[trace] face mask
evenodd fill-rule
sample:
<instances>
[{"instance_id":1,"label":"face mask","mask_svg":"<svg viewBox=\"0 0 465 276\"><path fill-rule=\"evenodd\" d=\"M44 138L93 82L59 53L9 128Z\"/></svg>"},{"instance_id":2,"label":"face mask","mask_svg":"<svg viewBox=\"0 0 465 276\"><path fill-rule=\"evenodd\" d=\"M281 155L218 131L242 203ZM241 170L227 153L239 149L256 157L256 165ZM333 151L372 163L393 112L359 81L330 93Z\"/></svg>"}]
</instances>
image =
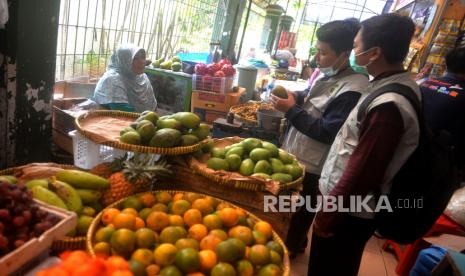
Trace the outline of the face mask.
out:
<instances>
[{"instance_id":1,"label":"face mask","mask_svg":"<svg viewBox=\"0 0 465 276\"><path fill-rule=\"evenodd\" d=\"M330 67L319 68L321 73L326 77L332 77L338 74L339 70L339 67L338 69L334 69L333 67L338 61L340 57L340 55L333 63Z\"/></svg>"},{"instance_id":2,"label":"face mask","mask_svg":"<svg viewBox=\"0 0 465 276\"><path fill-rule=\"evenodd\" d=\"M362 67L363 66L358 66L356 63L356 57L353 49L352 51L349 58L349 62L351 67L355 72L360 73L365 75L369 75L367 71L366 66Z\"/></svg>"},{"instance_id":3,"label":"face mask","mask_svg":"<svg viewBox=\"0 0 465 276\"><path fill-rule=\"evenodd\" d=\"M359 68L363 68L366 72L368 66L374 61L370 61L368 64L364 65L360 65L356 63L356 57L357 57L366 53L372 49L374 48L371 48L367 50L362 52L363 53L355 54L355 52L353 48L352 50L349 59L351 63L351 67L353 61L353 65L354 65Z\"/></svg>"}]
</instances>

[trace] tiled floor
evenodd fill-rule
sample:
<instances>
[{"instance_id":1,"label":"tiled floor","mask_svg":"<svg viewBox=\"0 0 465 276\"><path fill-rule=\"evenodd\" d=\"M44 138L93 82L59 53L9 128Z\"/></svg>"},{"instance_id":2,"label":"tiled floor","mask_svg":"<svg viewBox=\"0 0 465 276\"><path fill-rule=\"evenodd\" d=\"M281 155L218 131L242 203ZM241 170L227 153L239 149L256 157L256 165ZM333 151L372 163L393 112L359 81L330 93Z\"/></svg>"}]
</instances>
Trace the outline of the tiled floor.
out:
<instances>
[{"instance_id":1,"label":"tiled floor","mask_svg":"<svg viewBox=\"0 0 465 276\"><path fill-rule=\"evenodd\" d=\"M358 276L370 276L374 275L379 276L396 276L395 269L397 262L396 257L392 253L381 250L384 241L373 236L366 245L359 271ZM307 276L307 268L310 249L308 245L304 254L301 254L291 261L291 276ZM311 233L309 233L309 241L310 237Z\"/></svg>"}]
</instances>

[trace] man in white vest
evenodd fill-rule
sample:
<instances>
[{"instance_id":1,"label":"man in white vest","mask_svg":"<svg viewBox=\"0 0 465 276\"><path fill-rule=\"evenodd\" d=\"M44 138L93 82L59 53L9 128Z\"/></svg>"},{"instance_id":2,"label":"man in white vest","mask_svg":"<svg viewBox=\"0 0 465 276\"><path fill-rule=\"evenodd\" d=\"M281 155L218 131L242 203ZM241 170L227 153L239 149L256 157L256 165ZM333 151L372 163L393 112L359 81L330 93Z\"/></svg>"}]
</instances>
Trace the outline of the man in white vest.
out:
<instances>
[{"instance_id":1,"label":"man in white vest","mask_svg":"<svg viewBox=\"0 0 465 276\"><path fill-rule=\"evenodd\" d=\"M420 99L419 88L410 77L410 72L404 71L403 61L408 52L411 39L414 32L414 25L411 19L394 14L385 14L367 19L361 23L361 28L354 41L353 53L357 65L364 67L373 78L368 86L368 93L361 98L338 133L325 162L319 182L319 187L322 194L332 196L345 206L356 196L369 199L367 206L374 208L377 197L368 197L372 195L384 195L390 190L392 179L417 147L420 133L418 120L415 110L408 100L394 91L383 94L372 101L368 106L361 122L356 121L361 102L366 96L384 86L395 83L410 87ZM314 221L308 275L357 275L361 259L365 245L376 229L374 217L375 213L362 208L358 210L351 209L343 213L339 207L337 211L319 210Z\"/></svg>"},{"instance_id":2,"label":"man in white vest","mask_svg":"<svg viewBox=\"0 0 465 276\"><path fill-rule=\"evenodd\" d=\"M283 99L273 96L271 98L275 108L283 112L290 125L289 130L284 140L282 148L295 155L299 162L305 165L305 175L301 195L309 198L312 207L316 207L316 197L318 193L318 180L330 146L341 126L357 103L363 91L368 84L367 76L354 72L349 63L349 56L353 46L353 41L359 29L359 21L347 20L339 20L330 22L320 27L316 34L318 40L316 46L317 50L316 61L321 72L309 91L305 91L297 93L288 92L288 99ZM286 244L292 256L304 250L307 243L307 234L313 220L315 212L309 210L304 206L293 215L289 228Z\"/></svg>"}]
</instances>

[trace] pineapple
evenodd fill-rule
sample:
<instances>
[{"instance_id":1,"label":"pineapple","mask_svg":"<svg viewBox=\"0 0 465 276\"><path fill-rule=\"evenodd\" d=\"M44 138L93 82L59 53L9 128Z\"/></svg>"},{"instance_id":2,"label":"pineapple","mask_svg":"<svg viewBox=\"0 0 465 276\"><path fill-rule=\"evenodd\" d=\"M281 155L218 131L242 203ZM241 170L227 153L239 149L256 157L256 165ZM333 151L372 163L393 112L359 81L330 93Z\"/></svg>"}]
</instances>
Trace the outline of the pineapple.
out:
<instances>
[{"instance_id":1,"label":"pineapple","mask_svg":"<svg viewBox=\"0 0 465 276\"><path fill-rule=\"evenodd\" d=\"M102 163L92 168L89 172L96 175L100 176L104 178L108 178L114 173L123 169L122 162L127 159L127 154L125 154L125 155L119 158L117 158L111 162L108 162Z\"/></svg>"},{"instance_id":2,"label":"pineapple","mask_svg":"<svg viewBox=\"0 0 465 276\"><path fill-rule=\"evenodd\" d=\"M102 203L106 206L116 201L129 196L135 193L149 190L152 183L157 175L170 175L171 173L169 166L165 160L160 160L151 166L153 156L137 153L130 159L122 162L123 170L113 173L108 179L110 183L110 188L103 194Z\"/></svg>"}]
</instances>

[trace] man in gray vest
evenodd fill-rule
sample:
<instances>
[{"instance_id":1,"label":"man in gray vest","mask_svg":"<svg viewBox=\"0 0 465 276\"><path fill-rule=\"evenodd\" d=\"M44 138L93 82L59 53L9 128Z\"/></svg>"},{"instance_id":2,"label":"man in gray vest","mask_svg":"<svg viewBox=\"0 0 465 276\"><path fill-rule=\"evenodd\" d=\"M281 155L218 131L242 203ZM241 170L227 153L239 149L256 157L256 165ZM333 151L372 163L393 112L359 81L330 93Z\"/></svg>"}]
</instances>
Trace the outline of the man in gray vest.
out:
<instances>
[{"instance_id":1,"label":"man in gray vest","mask_svg":"<svg viewBox=\"0 0 465 276\"><path fill-rule=\"evenodd\" d=\"M354 72L351 68L349 62L349 57L353 44L353 40L359 28L359 23L352 20L341 20L330 22L320 27L316 34L318 40L316 45L317 51L316 60L321 73L309 91L302 93L296 93L288 92L288 99L282 99L272 95L271 99L276 109L284 112L290 126L289 130L284 140L282 148L295 155L300 162L305 165L305 177L303 181L303 190L301 195L310 199L312 207L316 207L316 197L318 193L318 180L329 149L338 131L350 112L357 103L363 91L368 84L368 79L365 75ZM313 220L315 213L304 206L293 215L288 233L286 244L291 253L291 257L305 249L307 234Z\"/></svg>"},{"instance_id":2,"label":"man in gray vest","mask_svg":"<svg viewBox=\"0 0 465 276\"><path fill-rule=\"evenodd\" d=\"M368 199L365 205L371 208L352 208L343 212L341 207L337 211L319 210L314 221L308 275L357 275L365 244L376 230L375 215L377 204L374 195L385 195L390 190L392 179L417 147L420 135L419 124L416 111L407 99L394 91L385 93L373 100L367 107L362 120L356 120L360 104L367 95L389 84L399 84L410 87L420 99L419 88L411 78L410 73L404 70L403 61L408 52L411 39L414 32L414 25L411 19L394 14L385 14L362 21L361 28L354 41L353 53L357 65L364 67L373 78L368 86L368 92L360 99L359 104L355 107L338 133L324 165L319 183L320 193L337 199L337 206L353 206L351 201Z\"/></svg>"}]
</instances>

